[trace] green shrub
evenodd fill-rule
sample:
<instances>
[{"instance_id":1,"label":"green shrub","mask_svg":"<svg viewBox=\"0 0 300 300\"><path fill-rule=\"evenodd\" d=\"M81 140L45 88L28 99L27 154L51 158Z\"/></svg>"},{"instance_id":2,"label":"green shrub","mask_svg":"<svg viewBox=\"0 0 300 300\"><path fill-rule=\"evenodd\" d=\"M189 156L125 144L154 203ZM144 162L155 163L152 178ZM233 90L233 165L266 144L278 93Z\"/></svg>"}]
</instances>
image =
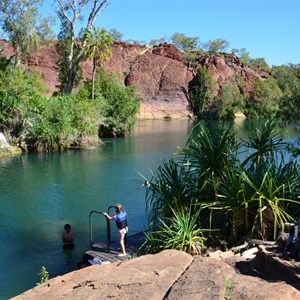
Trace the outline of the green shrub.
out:
<instances>
[{"instance_id":1,"label":"green shrub","mask_svg":"<svg viewBox=\"0 0 300 300\"><path fill-rule=\"evenodd\" d=\"M43 265L39 274L38 274L40 278L40 281L35 285L39 285L46 282L49 278L49 274L45 267Z\"/></svg>"},{"instance_id":2,"label":"green shrub","mask_svg":"<svg viewBox=\"0 0 300 300\"><path fill-rule=\"evenodd\" d=\"M284 229L284 224L293 220L300 208L297 197L300 189L300 168L297 160L292 158L286 159L284 155L288 149L288 145L283 139L276 124L278 120L271 119L254 128L247 128L250 132L246 141L237 142L236 135L229 125L218 128L205 124L200 125L197 135L193 134L182 152L168 162L164 162L153 174L151 185L147 190L146 197L150 230L147 234L147 251L157 251L167 247L177 247L177 241L181 240L181 246L186 245L182 240L186 236L182 227L186 228L183 221L187 215L196 227L191 226L196 230L207 228L216 232L210 232L213 241L225 239L230 243L234 243L245 237L264 239L276 239L279 229ZM198 232L189 236L198 236ZM175 231L181 232L179 237Z\"/></svg>"},{"instance_id":3,"label":"green shrub","mask_svg":"<svg viewBox=\"0 0 300 300\"><path fill-rule=\"evenodd\" d=\"M251 97L246 100L248 100L245 109L245 113L249 116L257 116L262 117L269 118L275 114L279 111L279 104L283 94L276 81L273 77L269 77L265 80L256 79L255 84L255 90Z\"/></svg>"},{"instance_id":4,"label":"green shrub","mask_svg":"<svg viewBox=\"0 0 300 300\"><path fill-rule=\"evenodd\" d=\"M199 225L199 218L200 210L193 210L191 206L188 208L174 208L170 207L170 211L172 212L172 217L161 219L159 227L157 230L151 230L146 233L146 240L139 251L147 253L156 253L166 249L174 249L187 252L193 255L199 255L205 248L205 242L204 231Z\"/></svg>"},{"instance_id":5,"label":"green shrub","mask_svg":"<svg viewBox=\"0 0 300 300\"><path fill-rule=\"evenodd\" d=\"M287 120L298 121L300 117L300 112L299 108L300 104L300 88L299 69L299 65L291 64L287 66L281 66L273 67L272 70L278 84L283 93L283 95L279 104L280 108L280 116Z\"/></svg>"},{"instance_id":6,"label":"green shrub","mask_svg":"<svg viewBox=\"0 0 300 300\"><path fill-rule=\"evenodd\" d=\"M127 135L131 131L136 120L136 115L139 109L141 98L136 95L134 87L126 87L121 85L116 74L109 73L99 69L95 83L95 101L98 102L100 108L99 115L101 117L100 132L99 131L100 136L104 135L121 136ZM78 97L81 99L91 98L91 82L87 81L78 93Z\"/></svg>"},{"instance_id":7,"label":"green shrub","mask_svg":"<svg viewBox=\"0 0 300 300\"><path fill-rule=\"evenodd\" d=\"M239 86L227 85L224 84L221 88L221 90L220 94L217 99L216 102L218 108L218 112L219 118L224 119L232 119L234 118L234 114L239 111L243 111L244 107L244 99L238 87Z\"/></svg>"},{"instance_id":8,"label":"green shrub","mask_svg":"<svg viewBox=\"0 0 300 300\"><path fill-rule=\"evenodd\" d=\"M25 71L21 69L12 69L8 68L7 70L0 72L0 130L6 132L7 136L9 136L11 141L20 138L21 134L26 131L32 122L34 115L40 110L40 102L42 102L43 94L48 91L48 90L44 84L42 79L37 73Z\"/></svg>"},{"instance_id":9,"label":"green shrub","mask_svg":"<svg viewBox=\"0 0 300 300\"><path fill-rule=\"evenodd\" d=\"M198 70L197 74L194 78L189 84L189 92L190 100L192 105L193 111L195 115L199 116L209 109L212 103L214 95L216 91L217 86L217 82L214 80L207 67L203 67Z\"/></svg>"},{"instance_id":10,"label":"green shrub","mask_svg":"<svg viewBox=\"0 0 300 300\"><path fill-rule=\"evenodd\" d=\"M97 134L98 132L99 120L96 107L96 103L77 99L72 96L56 96L58 97L47 98L40 109L33 126L29 129L29 133L27 141L30 149L36 151L50 151L63 150L64 148L79 147L86 147L91 146L98 142Z\"/></svg>"}]
</instances>

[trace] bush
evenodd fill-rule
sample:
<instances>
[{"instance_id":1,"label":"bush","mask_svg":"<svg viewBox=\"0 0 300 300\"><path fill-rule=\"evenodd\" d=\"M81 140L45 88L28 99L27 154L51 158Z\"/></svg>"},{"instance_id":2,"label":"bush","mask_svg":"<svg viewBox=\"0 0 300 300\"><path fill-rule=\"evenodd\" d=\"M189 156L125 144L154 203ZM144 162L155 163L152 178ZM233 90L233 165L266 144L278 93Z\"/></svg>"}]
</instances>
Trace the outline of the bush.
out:
<instances>
[{"instance_id":1,"label":"bush","mask_svg":"<svg viewBox=\"0 0 300 300\"><path fill-rule=\"evenodd\" d=\"M71 96L56 96L58 97L48 98L40 109L33 126L29 128L29 134L27 140L28 145L30 150L39 151L50 151L63 150L64 148L83 147L91 146L98 142L97 136L99 123L97 114L96 103L77 99Z\"/></svg>"},{"instance_id":2,"label":"bush","mask_svg":"<svg viewBox=\"0 0 300 300\"><path fill-rule=\"evenodd\" d=\"M125 87L121 85L116 74L109 73L102 70L98 71L95 83L95 102L97 102L99 106L99 115L101 118L100 129L99 136L107 135L114 136L122 136L126 135L131 131L136 120L136 115L139 109L141 98L136 96L134 87ZM79 91L77 96L81 99L91 99L91 81L87 81Z\"/></svg>"},{"instance_id":3,"label":"bush","mask_svg":"<svg viewBox=\"0 0 300 300\"><path fill-rule=\"evenodd\" d=\"M43 102L43 95L47 90L46 86L45 86L41 77L36 73L27 71L20 69L12 69L8 68L7 70L0 72L0 130L6 132L7 137L10 137L10 141L20 138L20 137L26 130L31 123L34 115L40 110L40 102Z\"/></svg>"},{"instance_id":4,"label":"bush","mask_svg":"<svg viewBox=\"0 0 300 300\"><path fill-rule=\"evenodd\" d=\"M272 119L262 123L259 127L250 129L248 141L237 142L236 135L229 126L224 125L220 128L215 128L210 125L204 124L200 126L199 133L188 141L187 145L178 156L164 163L155 171L146 195L148 217L150 230L147 234L146 250L151 251L161 250L166 247L177 247L177 241L183 248L187 230L190 242L193 236L200 236L204 228L216 230L218 239L226 239L229 243L238 241L245 237L264 239L275 239L279 229L284 229L284 224L296 217L295 212L300 209L297 197L300 187L300 168L297 160L292 158L285 160L284 155L288 148L277 128L276 121ZM191 228L184 221L186 217L190 219Z\"/></svg>"},{"instance_id":5,"label":"bush","mask_svg":"<svg viewBox=\"0 0 300 300\"><path fill-rule=\"evenodd\" d=\"M234 118L234 114L239 111L243 111L244 105L244 99L238 87L239 86L227 85L222 85L220 94L217 99L216 104L217 102L218 112L219 118L224 119L232 119Z\"/></svg>"},{"instance_id":6,"label":"bush","mask_svg":"<svg viewBox=\"0 0 300 300\"><path fill-rule=\"evenodd\" d=\"M279 86L283 93L282 99L279 104L280 108L280 115L286 120L298 121L300 117L300 113L299 109L300 103L300 88L299 69L299 65L292 65L284 66L273 67L272 70Z\"/></svg>"},{"instance_id":7,"label":"bush","mask_svg":"<svg viewBox=\"0 0 300 300\"><path fill-rule=\"evenodd\" d=\"M217 86L217 82L213 78L210 73L207 67L203 67L198 70L197 74L194 78L189 84L189 92L190 100L192 105L193 111L195 115L199 116L209 109L212 103L213 99Z\"/></svg>"},{"instance_id":8,"label":"bush","mask_svg":"<svg viewBox=\"0 0 300 300\"><path fill-rule=\"evenodd\" d=\"M248 98L245 109L245 113L249 116L256 116L268 118L276 114L279 110L279 104L282 97L282 92L278 85L276 81L273 77L270 77L265 80L261 80L257 79L255 82L255 90L252 97Z\"/></svg>"}]
</instances>

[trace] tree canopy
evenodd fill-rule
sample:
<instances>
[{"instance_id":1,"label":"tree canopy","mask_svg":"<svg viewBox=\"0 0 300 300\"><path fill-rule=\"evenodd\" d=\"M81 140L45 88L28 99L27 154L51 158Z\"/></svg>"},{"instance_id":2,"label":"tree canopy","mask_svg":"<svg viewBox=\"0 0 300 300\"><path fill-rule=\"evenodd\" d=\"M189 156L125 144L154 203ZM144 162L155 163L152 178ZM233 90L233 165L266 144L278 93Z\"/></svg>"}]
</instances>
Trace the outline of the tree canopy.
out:
<instances>
[{"instance_id":1,"label":"tree canopy","mask_svg":"<svg viewBox=\"0 0 300 300\"><path fill-rule=\"evenodd\" d=\"M92 81L92 100L94 100L94 84L95 80L97 63L101 64L103 62L109 60L112 54L111 47L112 42L113 44L113 37L103 28L99 28L93 27L91 31L87 31L85 35L86 35L86 39L87 43L84 52L87 58L92 60L93 64Z\"/></svg>"},{"instance_id":2,"label":"tree canopy","mask_svg":"<svg viewBox=\"0 0 300 300\"><path fill-rule=\"evenodd\" d=\"M87 36L84 34L80 46L76 41L77 24L86 20L86 26L80 31L87 32L91 31L94 24L98 17L105 9L109 4L109 0L84 0L80 1L72 0L56 0L59 5L59 9L58 14L61 21L61 30L64 31L65 53L63 71L64 69L64 76L65 83L63 86L63 92L68 95L72 92L75 82L77 74L80 68L80 63L84 57L84 51L87 41ZM88 4L91 4L90 11ZM85 11L88 17L86 18Z\"/></svg>"},{"instance_id":3,"label":"tree canopy","mask_svg":"<svg viewBox=\"0 0 300 300\"><path fill-rule=\"evenodd\" d=\"M52 31L50 27L52 23L51 20L51 16L48 20L40 18L39 7L43 2L43 0L2 0L0 3L0 22L2 26L2 30L6 33L14 48L15 52L15 66L18 65L20 53L27 54L29 53L31 47L37 44L38 40L42 39L51 38L53 37Z\"/></svg>"}]
</instances>

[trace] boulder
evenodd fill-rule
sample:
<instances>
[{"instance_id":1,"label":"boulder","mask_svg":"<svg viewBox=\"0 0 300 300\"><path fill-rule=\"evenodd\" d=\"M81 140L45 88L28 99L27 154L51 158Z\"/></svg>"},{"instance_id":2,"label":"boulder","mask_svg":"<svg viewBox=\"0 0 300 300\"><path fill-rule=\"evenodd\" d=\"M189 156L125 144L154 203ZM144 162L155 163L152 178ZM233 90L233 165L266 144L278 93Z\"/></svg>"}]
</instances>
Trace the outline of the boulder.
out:
<instances>
[{"instance_id":1,"label":"boulder","mask_svg":"<svg viewBox=\"0 0 300 300\"><path fill-rule=\"evenodd\" d=\"M1 149L10 147L10 146L7 141L6 138L3 133L0 132L0 147Z\"/></svg>"},{"instance_id":2,"label":"boulder","mask_svg":"<svg viewBox=\"0 0 300 300\"><path fill-rule=\"evenodd\" d=\"M287 300L300 299L300 280L295 265L286 264L275 259L266 252L264 248L260 248L256 258L251 261L247 261L240 256L231 256L225 259L215 259L211 257L193 256L180 251L172 250L166 250L154 255L147 255L125 261L102 265L93 265L50 280L20 295L13 298L14 300L55 299L136 299L171 300L244 299L266 299L270 300L283 299Z\"/></svg>"},{"instance_id":3,"label":"boulder","mask_svg":"<svg viewBox=\"0 0 300 300\"><path fill-rule=\"evenodd\" d=\"M0 132L0 157L8 156L18 154L19 154L23 151L20 148L12 146L8 143L6 138L3 133Z\"/></svg>"}]
</instances>

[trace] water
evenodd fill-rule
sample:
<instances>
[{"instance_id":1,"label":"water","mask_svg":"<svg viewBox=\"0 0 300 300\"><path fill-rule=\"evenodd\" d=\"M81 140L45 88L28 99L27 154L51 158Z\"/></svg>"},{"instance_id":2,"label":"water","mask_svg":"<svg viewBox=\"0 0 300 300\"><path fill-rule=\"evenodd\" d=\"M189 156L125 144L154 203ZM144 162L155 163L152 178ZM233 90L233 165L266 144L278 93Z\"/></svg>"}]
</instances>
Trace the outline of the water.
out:
<instances>
[{"instance_id":1,"label":"water","mask_svg":"<svg viewBox=\"0 0 300 300\"><path fill-rule=\"evenodd\" d=\"M89 219L89 214L91 210L106 211L109 206L118 202L122 203L128 214L130 235L138 232L144 229L146 225L145 214L145 188L141 187L144 181L140 174L151 180L151 173L159 165L162 158L168 158L178 150L177 146L184 146L189 132L193 125L193 121L183 120L164 121L160 120L151 120L138 123L134 132L130 137L122 139L105 139L105 145L94 150L80 151L69 151L62 153L38 154L25 154L20 156L0 159L0 300L7 299L33 287L40 280L38 275L43 265L50 274L50 278L78 269L77 264L81 259L85 251L90 250ZM105 220L102 216L93 214L93 242L105 241ZM70 223L75 234L75 248L63 250L61 236L65 223ZM240 137L246 138L245 123L235 125ZM285 134L292 140L297 139L297 132L292 128ZM117 239L117 231L112 223L112 238Z\"/></svg>"},{"instance_id":2,"label":"water","mask_svg":"<svg viewBox=\"0 0 300 300\"><path fill-rule=\"evenodd\" d=\"M50 278L78 269L77 264L81 259L85 251L90 250L89 219L89 214L91 210L106 211L109 206L118 202L122 203L128 214L130 235L142 230L146 227L145 212L145 188L141 187L144 181L140 174L150 179L151 173L160 163L162 157L167 158L177 151L177 146L183 146L186 142L188 133L192 125L191 121L182 120L164 121L148 121L138 122L135 132L129 138L121 139L105 139L105 145L94 150L78 151L69 151L62 153L38 154L25 154L20 156L0 159L0 285L0 299L7 299L33 287L40 279L38 274L44 265L50 274ZM106 229L104 217L93 214L93 242L104 241ZM65 223L70 223L75 234L75 248L63 250L61 236ZM118 237L114 224L112 230L113 239Z\"/></svg>"}]
</instances>

